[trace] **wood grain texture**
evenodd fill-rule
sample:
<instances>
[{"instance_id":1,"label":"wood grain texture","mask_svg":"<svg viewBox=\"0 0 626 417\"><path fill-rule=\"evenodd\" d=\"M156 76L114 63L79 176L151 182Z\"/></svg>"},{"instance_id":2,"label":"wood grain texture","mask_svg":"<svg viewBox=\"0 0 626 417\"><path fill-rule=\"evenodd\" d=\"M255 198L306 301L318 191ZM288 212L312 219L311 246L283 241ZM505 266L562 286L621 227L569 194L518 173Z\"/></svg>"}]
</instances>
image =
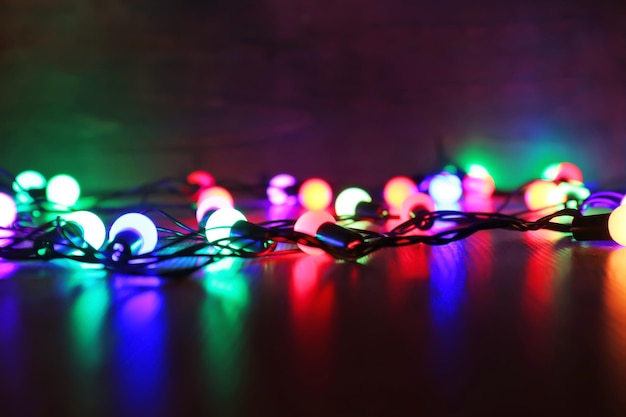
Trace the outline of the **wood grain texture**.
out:
<instances>
[{"instance_id":1,"label":"wood grain texture","mask_svg":"<svg viewBox=\"0 0 626 417\"><path fill-rule=\"evenodd\" d=\"M379 2L340 1L329 4L305 0L167 1L32 0L3 2L0 8L0 164L14 171L35 167L50 175L62 171L82 174L86 188L97 189L131 185L158 177L164 172L187 173L189 168L207 167L219 177L253 180L266 172L291 171L299 177L322 175L343 184L379 185L391 175L429 172L437 165L433 137L442 136L451 156L465 163L470 156L487 158L508 189L534 176L549 162L573 159L592 180L605 182L623 177L625 109L626 16L623 4L593 1L521 1L507 2L450 0L441 2L398 0Z\"/></svg>"}]
</instances>

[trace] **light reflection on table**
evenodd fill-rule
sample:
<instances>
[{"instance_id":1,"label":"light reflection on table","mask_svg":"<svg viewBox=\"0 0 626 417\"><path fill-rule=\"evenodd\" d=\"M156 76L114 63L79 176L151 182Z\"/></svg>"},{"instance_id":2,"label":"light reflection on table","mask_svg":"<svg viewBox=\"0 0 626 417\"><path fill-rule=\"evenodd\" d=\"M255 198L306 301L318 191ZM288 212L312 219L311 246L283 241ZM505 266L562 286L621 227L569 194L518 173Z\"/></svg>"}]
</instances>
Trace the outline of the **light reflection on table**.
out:
<instances>
[{"instance_id":1,"label":"light reflection on table","mask_svg":"<svg viewBox=\"0 0 626 417\"><path fill-rule=\"evenodd\" d=\"M582 245L554 232L524 233L497 231L482 233L446 246L415 246L382 250L354 263L300 254L259 260L222 259L183 281L110 274L100 269L84 269L69 262L51 264L0 262L0 389L8 408L32 414L44 409L60 410L64 415L172 415L181 410L189 414L324 415L350 407L366 416L419 403L431 412L503 410L505 405L531 399L524 412L541 410L539 402L549 402L547 409L615 409L624 405L620 396L626 381L626 319L625 250L611 245Z\"/></svg>"}]
</instances>

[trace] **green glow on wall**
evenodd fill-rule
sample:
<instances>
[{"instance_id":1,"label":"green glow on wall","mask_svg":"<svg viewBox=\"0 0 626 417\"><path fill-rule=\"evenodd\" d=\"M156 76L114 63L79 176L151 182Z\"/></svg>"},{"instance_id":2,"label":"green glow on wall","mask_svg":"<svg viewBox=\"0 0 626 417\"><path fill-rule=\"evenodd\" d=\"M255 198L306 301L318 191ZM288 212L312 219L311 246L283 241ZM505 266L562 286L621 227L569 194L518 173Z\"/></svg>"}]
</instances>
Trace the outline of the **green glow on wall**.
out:
<instances>
[{"instance_id":1,"label":"green glow on wall","mask_svg":"<svg viewBox=\"0 0 626 417\"><path fill-rule=\"evenodd\" d=\"M482 138L470 138L463 140L454 156L458 164L464 168L474 164L482 165L493 177L497 188L501 190L513 190L530 180L541 178L546 168L555 162L570 161L582 167L586 160L582 150L576 149L569 145L567 139L554 136L547 136L543 135L529 140L506 140L498 141L494 139Z\"/></svg>"}]
</instances>

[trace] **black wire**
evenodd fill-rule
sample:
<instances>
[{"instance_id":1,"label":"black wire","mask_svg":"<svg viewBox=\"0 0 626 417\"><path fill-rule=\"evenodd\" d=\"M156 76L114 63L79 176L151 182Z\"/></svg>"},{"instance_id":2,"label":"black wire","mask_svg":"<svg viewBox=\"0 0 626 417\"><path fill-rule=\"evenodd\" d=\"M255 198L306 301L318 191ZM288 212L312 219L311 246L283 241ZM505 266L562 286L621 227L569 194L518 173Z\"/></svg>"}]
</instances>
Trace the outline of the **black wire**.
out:
<instances>
[{"instance_id":1,"label":"black wire","mask_svg":"<svg viewBox=\"0 0 626 417\"><path fill-rule=\"evenodd\" d=\"M563 217L576 218L583 215L576 209L566 208L532 221L526 220L519 216L497 212L476 212L440 211L419 213L416 217L402 223L386 233L350 227L346 228L361 237L355 246L345 247L332 245L318 238L294 230L295 220L274 220L257 224L267 230L261 240L258 236L242 236L225 238L218 241L208 242L203 231L192 228L162 210L150 209L143 214L154 214L172 223L177 228L158 227L159 245L149 253L129 256L114 260L106 248L97 249L84 242L76 242L76 238L70 233L67 223L60 217L36 227L17 221L10 230L13 236L2 238L5 243L0 249L0 257L12 260L43 260L64 259L101 265L109 271L143 275L155 275L174 278L185 276L222 258L233 257L250 259L297 253L296 245L318 248L338 259L353 261L385 248L422 244L431 245L444 245L467 238L478 232L497 229L524 232L543 229L567 233L571 231L571 223L560 223L553 220ZM431 232L436 222L448 222L450 226L441 231ZM350 225L355 218L341 218ZM286 244L287 248L279 249L279 244ZM413 231L422 232L415 235Z\"/></svg>"}]
</instances>

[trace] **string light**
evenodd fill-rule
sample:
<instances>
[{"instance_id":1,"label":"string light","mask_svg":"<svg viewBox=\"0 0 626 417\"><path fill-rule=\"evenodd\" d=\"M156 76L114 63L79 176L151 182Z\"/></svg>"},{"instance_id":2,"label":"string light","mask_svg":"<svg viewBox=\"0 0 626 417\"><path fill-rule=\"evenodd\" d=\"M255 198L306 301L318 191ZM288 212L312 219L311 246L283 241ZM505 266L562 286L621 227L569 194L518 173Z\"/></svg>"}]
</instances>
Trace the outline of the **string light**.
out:
<instances>
[{"instance_id":1,"label":"string light","mask_svg":"<svg viewBox=\"0 0 626 417\"><path fill-rule=\"evenodd\" d=\"M560 163L552 164L545 169L542 175L542 178L549 181L559 182L562 181L573 181L581 183L583 182L583 174L580 168L576 165L570 162L562 162Z\"/></svg>"},{"instance_id":2,"label":"string light","mask_svg":"<svg viewBox=\"0 0 626 417\"><path fill-rule=\"evenodd\" d=\"M245 221L247 220L244 214L238 210L233 208L222 208L213 213L208 219L205 226L205 234L206 238L209 243L224 241L229 238L232 226L239 221Z\"/></svg>"},{"instance_id":3,"label":"string light","mask_svg":"<svg viewBox=\"0 0 626 417\"><path fill-rule=\"evenodd\" d=\"M417 186L413 180L404 176L398 176L390 179L385 185L383 189L383 196L384 200L389 207L396 210L400 208L405 200L410 196L418 192Z\"/></svg>"},{"instance_id":4,"label":"string light","mask_svg":"<svg viewBox=\"0 0 626 417\"><path fill-rule=\"evenodd\" d=\"M526 205L529 210L536 210L554 207L565 202L565 197L561 190L559 189L557 184L551 181L541 180L535 180L528 185L524 195L524 200Z\"/></svg>"},{"instance_id":5,"label":"string light","mask_svg":"<svg viewBox=\"0 0 626 417\"><path fill-rule=\"evenodd\" d=\"M626 246L626 206L618 206L610 213L596 214L598 215L579 216L573 219L571 227L572 236L575 240L582 241L594 241L611 240L622 246Z\"/></svg>"},{"instance_id":6,"label":"string light","mask_svg":"<svg viewBox=\"0 0 626 417\"><path fill-rule=\"evenodd\" d=\"M186 180L188 184L195 185L201 189L205 189L215 185L215 179L211 174L206 171L202 170L197 170L192 172L187 176Z\"/></svg>"},{"instance_id":7,"label":"string light","mask_svg":"<svg viewBox=\"0 0 626 417\"><path fill-rule=\"evenodd\" d=\"M455 203L459 201L463 193L461 180L456 175L445 172L434 176L430 181L428 188L430 195L436 203L446 205Z\"/></svg>"},{"instance_id":8,"label":"string light","mask_svg":"<svg viewBox=\"0 0 626 417\"><path fill-rule=\"evenodd\" d=\"M99 250L103 245L106 238L106 228L100 217L93 213L88 211L78 211L65 214L61 216L65 221L75 223L80 227L84 241L94 248Z\"/></svg>"},{"instance_id":9,"label":"string light","mask_svg":"<svg viewBox=\"0 0 626 417\"><path fill-rule=\"evenodd\" d=\"M124 260L132 255L139 255L146 254L152 251L156 248L158 241L158 233L154 222L142 213L127 213L116 219L112 225L109 232L109 242L107 249L114 261Z\"/></svg>"},{"instance_id":10,"label":"string light","mask_svg":"<svg viewBox=\"0 0 626 417\"><path fill-rule=\"evenodd\" d=\"M76 222L66 222L59 217L52 222L53 227L36 237L33 242L33 247L37 252L37 254L45 258L53 258L55 254L60 254L66 256L72 256L79 253L86 248L85 244L84 231Z\"/></svg>"},{"instance_id":11,"label":"string light","mask_svg":"<svg viewBox=\"0 0 626 417\"><path fill-rule=\"evenodd\" d=\"M13 190L17 192L22 191L33 189L40 189L45 188L46 183L46 179L40 172L32 170L27 170L20 173L16 176L12 186Z\"/></svg>"},{"instance_id":12,"label":"string light","mask_svg":"<svg viewBox=\"0 0 626 417\"><path fill-rule=\"evenodd\" d=\"M228 190L223 187L219 186L212 186L200 192L198 198L198 204L201 204L203 200L211 197L218 196L228 200L230 206L233 207L234 205L234 199L232 195Z\"/></svg>"},{"instance_id":13,"label":"string light","mask_svg":"<svg viewBox=\"0 0 626 417\"><path fill-rule=\"evenodd\" d=\"M463 192L466 197L473 198L490 198L496 189L494 180L487 170L487 169L482 166L477 164L473 164L468 167L467 174L463 179L462 184Z\"/></svg>"},{"instance_id":14,"label":"string light","mask_svg":"<svg viewBox=\"0 0 626 417\"><path fill-rule=\"evenodd\" d=\"M288 174L280 174L273 177L269 182L266 192L269 201L274 205L278 205L295 204L297 201L296 193L292 189L296 186L297 182L296 178Z\"/></svg>"},{"instance_id":15,"label":"string light","mask_svg":"<svg viewBox=\"0 0 626 417\"><path fill-rule=\"evenodd\" d=\"M623 246L626 246L626 206L622 205L614 210L609 216L608 221L608 228L610 236L614 241Z\"/></svg>"},{"instance_id":16,"label":"string light","mask_svg":"<svg viewBox=\"0 0 626 417\"><path fill-rule=\"evenodd\" d=\"M389 214L388 210L381 205L373 202L371 196L363 189L356 187L351 187L342 191L337 197L335 204L335 212L338 217L349 217L355 220L382 220L388 218Z\"/></svg>"},{"instance_id":17,"label":"string light","mask_svg":"<svg viewBox=\"0 0 626 417\"><path fill-rule=\"evenodd\" d=\"M363 189L355 187L350 187L339 193L335 201L335 212L338 217L347 216L354 216L357 210L357 206L361 203L368 203L372 202L371 196Z\"/></svg>"},{"instance_id":18,"label":"string light","mask_svg":"<svg viewBox=\"0 0 626 417\"><path fill-rule=\"evenodd\" d=\"M0 193L0 228L6 228L10 226L15 222L17 214L17 207L15 202L12 197L5 193Z\"/></svg>"},{"instance_id":19,"label":"string light","mask_svg":"<svg viewBox=\"0 0 626 417\"><path fill-rule=\"evenodd\" d=\"M48 182L46 188L46 196L48 201L64 207L74 207L80 196L80 187L77 181L71 176L64 174L59 174L51 178Z\"/></svg>"},{"instance_id":20,"label":"string light","mask_svg":"<svg viewBox=\"0 0 626 417\"><path fill-rule=\"evenodd\" d=\"M568 199L574 199L574 204L533 221L524 220L524 213L513 216L501 212L487 213L437 210L432 196L404 187L404 195L409 193L400 206L399 216L381 215L380 206L372 202L372 196L363 189L350 188L339 194L335 202L335 210L343 224L356 225L353 221L370 215L374 218L388 218L399 222L381 231L381 225L375 224L365 230L337 225L336 218L324 210L308 211L296 220L276 220L256 224L248 221L244 214L232 207L232 196L224 188L213 186L206 189L196 211L199 228L190 227L156 208L148 211L173 224L174 228L159 227L144 213L128 213L119 217L111 226L107 243L105 225L93 211L54 213L54 220L40 225L30 224L25 215L16 220L17 206L11 196L0 193L0 227L4 227L0 247L0 258L19 260L67 258L104 266L111 270L128 273L170 275L184 274L225 257L249 258L292 253L298 250L313 254L328 254L337 259L354 261L380 249L414 244L443 245L465 238L483 230L502 229L524 232L545 229L571 234L575 240L611 240L626 246L626 206L618 206L624 195L610 192L597 192L590 195L584 184L573 179L555 181L538 180L525 187L525 201L531 210L558 206ZM444 200L451 201L450 194L459 193L460 179L455 175L443 172L430 179L429 189L434 196L441 192ZM313 179L311 188L300 187L304 207L309 193L314 206L328 207L326 200L333 198L330 186L323 180ZM470 167L469 172L473 178L486 178L485 170ZM277 188L295 186L295 180L287 178L285 182L274 183ZM596 209L611 210L610 214L582 215ZM46 190L51 191L56 187L51 179ZM25 192L18 183L16 192ZM432 228L438 222L446 227ZM137 187L142 193L149 188ZM46 211L46 205L37 208ZM51 218L49 213L41 219ZM411 185L402 179L403 185Z\"/></svg>"},{"instance_id":21,"label":"string light","mask_svg":"<svg viewBox=\"0 0 626 417\"><path fill-rule=\"evenodd\" d=\"M324 211L309 211L299 217L294 226L294 231L303 233L310 236L315 237L320 226L326 223L335 223L336 221L332 215ZM324 250L299 243L297 244L300 250L310 255L320 255L324 254Z\"/></svg>"},{"instance_id":22,"label":"string light","mask_svg":"<svg viewBox=\"0 0 626 417\"><path fill-rule=\"evenodd\" d=\"M230 246L239 249L244 248L252 252L259 252L265 249L269 246L270 242L265 239L267 233L264 228L249 222L244 214L240 211L234 208L226 207L216 211L208 217L205 227L205 235L208 242L212 245L220 247ZM230 249L226 248L224 253L231 253Z\"/></svg>"},{"instance_id":23,"label":"string light","mask_svg":"<svg viewBox=\"0 0 626 417\"><path fill-rule=\"evenodd\" d=\"M211 214L215 211L222 208L232 208L232 200L230 200L221 195L213 195L205 198L199 203L196 212L196 219L199 225L202 227L205 225L206 221Z\"/></svg>"},{"instance_id":24,"label":"string light","mask_svg":"<svg viewBox=\"0 0 626 417\"><path fill-rule=\"evenodd\" d=\"M416 193L405 200L402 205L400 212L400 221L408 221L416 217L422 212L433 212L436 210L434 201L428 194L422 193Z\"/></svg>"},{"instance_id":25,"label":"string light","mask_svg":"<svg viewBox=\"0 0 626 417\"><path fill-rule=\"evenodd\" d=\"M332 202L333 194L332 189L328 183L322 179L318 178L313 178L305 181L300 187L298 195L300 204L307 210L314 211L324 210L328 208Z\"/></svg>"},{"instance_id":26,"label":"string light","mask_svg":"<svg viewBox=\"0 0 626 417\"><path fill-rule=\"evenodd\" d=\"M188 184L195 188L190 191L190 197L191 201L198 201L201 192L215 185L215 179L211 174L206 171L202 170L197 170L192 172L187 176L186 180L187 184Z\"/></svg>"},{"instance_id":27,"label":"string light","mask_svg":"<svg viewBox=\"0 0 626 417\"><path fill-rule=\"evenodd\" d=\"M34 191L43 190L46 186L47 180L40 172L32 170L26 170L17 175L12 185L13 190L17 193L16 198L17 202L21 204L27 204L33 202L34 200L29 191L34 190Z\"/></svg>"},{"instance_id":28,"label":"string light","mask_svg":"<svg viewBox=\"0 0 626 417\"><path fill-rule=\"evenodd\" d=\"M319 240L322 244L341 249L351 250L356 246L363 243L363 239L359 233L342 227L336 224L335 218L328 213L323 211L309 211L302 215L296 222L294 226L294 231L306 234ZM313 255L320 255L324 253L324 250L298 243L299 248L304 252Z\"/></svg>"},{"instance_id":29,"label":"string light","mask_svg":"<svg viewBox=\"0 0 626 417\"><path fill-rule=\"evenodd\" d=\"M569 181L563 181L559 183L557 187L560 194L564 197L566 201L573 201L575 205L577 201L583 201L587 199L591 194L590 190L581 182L571 180Z\"/></svg>"}]
</instances>

